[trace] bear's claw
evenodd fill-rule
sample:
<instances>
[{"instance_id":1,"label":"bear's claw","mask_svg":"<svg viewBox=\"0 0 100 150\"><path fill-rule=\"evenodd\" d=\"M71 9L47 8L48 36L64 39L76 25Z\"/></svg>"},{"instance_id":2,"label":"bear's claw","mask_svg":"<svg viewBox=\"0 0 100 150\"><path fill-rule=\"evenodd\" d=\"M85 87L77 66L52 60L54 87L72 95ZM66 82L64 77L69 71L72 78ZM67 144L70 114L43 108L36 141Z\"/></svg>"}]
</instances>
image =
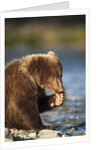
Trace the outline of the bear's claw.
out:
<instances>
[{"instance_id":1,"label":"bear's claw","mask_svg":"<svg viewBox=\"0 0 100 150\"><path fill-rule=\"evenodd\" d=\"M56 98L52 100L50 104L50 107L61 106L59 105L63 104L63 102L64 102L66 98L66 94L64 93L59 93L61 94L56 94L55 97Z\"/></svg>"}]
</instances>

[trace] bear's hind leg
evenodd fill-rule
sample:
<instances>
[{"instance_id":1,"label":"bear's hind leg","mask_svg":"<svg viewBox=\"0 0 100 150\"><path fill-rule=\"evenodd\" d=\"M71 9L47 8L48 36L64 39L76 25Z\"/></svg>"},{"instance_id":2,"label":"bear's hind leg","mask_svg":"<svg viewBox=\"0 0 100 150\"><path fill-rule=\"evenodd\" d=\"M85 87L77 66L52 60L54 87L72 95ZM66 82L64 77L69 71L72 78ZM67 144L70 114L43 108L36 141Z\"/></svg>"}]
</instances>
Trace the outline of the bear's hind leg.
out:
<instances>
[{"instance_id":1,"label":"bear's hind leg","mask_svg":"<svg viewBox=\"0 0 100 150\"><path fill-rule=\"evenodd\" d=\"M24 123L24 126L26 123L26 126L23 127L27 129L30 130L28 129L33 129L37 131L41 130L45 127L44 126L41 120L39 112L38 107L37 101L33 99L31 99L25 100L27 99L21 96L18 97L18 98L20 97L20 99L16 99L16 103L15 103L18 113L19 111L20 116L22 119ZM19 124L19 128L23 126L23 122L21 126Z\"/></svg>"},{"instance_id":2,"label":"bear's hind leg","mask_svg":"<svg viewBox=\"0 0 100 150\"><path fill-rule=\"evenodd\" d=\"M36 102L38 101L31 99L33 100L29 99L28 100L27 102L26 99L23 99L25 98L20 96L20 102L19 99L16 103L16 106L18 111L24 122L24 126L23 127L23 122L21 126L18 127L21 128L19 127L29 130L30 128L30 130L32 129L36 131L39 131L43 129L52 129L56 126L54 125L49 126L43 125L43 124L40 117L38 105Z\"/></svg>"}]
</instances>

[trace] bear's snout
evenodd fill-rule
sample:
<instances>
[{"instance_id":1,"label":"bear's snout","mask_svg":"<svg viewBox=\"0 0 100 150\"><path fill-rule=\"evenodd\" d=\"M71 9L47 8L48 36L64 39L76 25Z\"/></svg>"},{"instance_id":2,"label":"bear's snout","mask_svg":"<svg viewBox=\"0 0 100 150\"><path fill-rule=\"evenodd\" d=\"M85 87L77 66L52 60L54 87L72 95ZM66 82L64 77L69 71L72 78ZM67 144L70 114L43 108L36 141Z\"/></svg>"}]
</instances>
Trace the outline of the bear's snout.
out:
<instances>
[{"instance_id":1,"label":"bear's snout","mask_svg":"<svg viewBox=\"0 0 100 150\"><path fill-rule=\"evenodd\" d=\"M65 91L64 87L63 89L62 87L61 89L59 89L58 93L61 94L59 93L64 93Z\"/></svg>"},{"instance_id":2,"label":"bear's snout","mask_svg":"<svg viewBox=\"0 0 100 150\"><path fill-rule=\"evenodd\" d=\"M64 93L65 92L64 88L61 88L59 93Z\"/></svg>"},{"instance_id":3,"label":"bear's snout","mask_svg":"<svg viewBox=\"0 0 100 150\"><path fill-rule=\"evenodd\" d=\"M58 94L66 92L65 91L64 86L63 88L59 88L54 91Z\"/></svg>"}]
</instances>

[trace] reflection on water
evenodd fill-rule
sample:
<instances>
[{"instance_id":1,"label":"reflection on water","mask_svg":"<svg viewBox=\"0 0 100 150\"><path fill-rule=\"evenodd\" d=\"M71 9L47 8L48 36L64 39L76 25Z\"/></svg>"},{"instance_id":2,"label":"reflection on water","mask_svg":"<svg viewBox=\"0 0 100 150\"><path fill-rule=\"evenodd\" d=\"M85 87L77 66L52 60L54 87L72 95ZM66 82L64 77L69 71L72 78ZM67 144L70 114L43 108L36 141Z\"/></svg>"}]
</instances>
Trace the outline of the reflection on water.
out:
<instances>
[{"instance_id":1,"label":"reflection on water","mask_svg":"<svg viewBox=\"0 0 100 150\"><path fill-rule=\"evenodd\" d=\"M63 66L63 83L67 94L67 98L62 106L56 108L51 111L46 112L40 115L44 123L47 124L55 124L60 125L63 127L58 130L62 130L66 131L66 128L72 126L77 126L77 124L81 122L85 122L85 52L80 50L81 51L77 51L73 49L62 49L58 50L59 49L53 51L58 55ZM48 53L46 52L50 50L36 50L32 51L33 48L21 47L16 47L18 48L14 48L14 50L11 49L6 51L6 64L10 61L16 58L18 58L28 54L37 53ZM79 135L79 133L85 131L85 127L83 125L80 129L79 127L76 133L76 131L74 132L73 130L74 135Z\"/></svg>"}]
</instances>

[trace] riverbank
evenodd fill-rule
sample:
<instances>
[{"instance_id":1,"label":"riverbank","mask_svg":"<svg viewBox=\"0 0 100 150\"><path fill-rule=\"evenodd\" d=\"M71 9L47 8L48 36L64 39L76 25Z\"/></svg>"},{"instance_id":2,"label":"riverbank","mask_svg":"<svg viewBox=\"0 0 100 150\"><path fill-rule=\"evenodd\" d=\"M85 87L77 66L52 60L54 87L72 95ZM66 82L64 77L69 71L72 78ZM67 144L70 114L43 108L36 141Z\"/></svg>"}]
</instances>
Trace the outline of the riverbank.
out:
<instances>
[{"instance_id":1,"label":"riverbank","mask_svg":"<svg viewBox=\"0 0 100 150\"><path fill-rule=\"evenodd\" d=\"M85 129L85 122L81 122L83 123L77 124L77 126L69 127L70 128L62 127L58 127L54 129L56 130L42 130L39 132L37 132L33 130L21 130L13 129L5 128L5 141L8 142L16 141L31 140L45 139L52 138L60 138L65 137L78 136L82 136L86 134Z\"/></svg>"}]
</instances>

